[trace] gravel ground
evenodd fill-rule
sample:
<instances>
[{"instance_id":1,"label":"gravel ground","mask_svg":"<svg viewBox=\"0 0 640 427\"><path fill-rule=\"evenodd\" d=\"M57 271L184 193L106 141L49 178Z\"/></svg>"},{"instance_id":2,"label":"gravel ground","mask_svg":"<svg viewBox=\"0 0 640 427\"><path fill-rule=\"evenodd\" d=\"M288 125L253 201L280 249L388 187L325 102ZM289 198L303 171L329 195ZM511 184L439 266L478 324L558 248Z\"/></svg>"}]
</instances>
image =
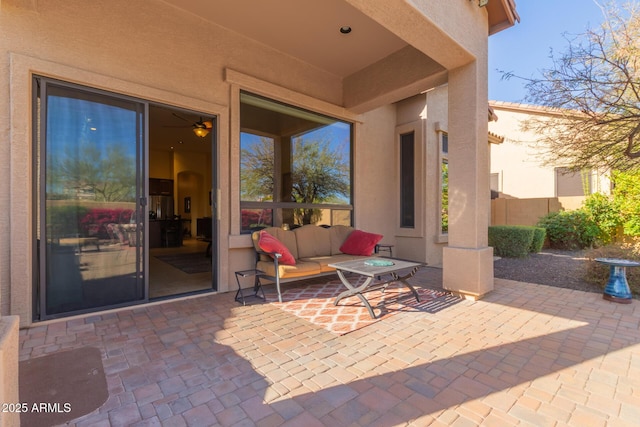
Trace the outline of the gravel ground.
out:
<instances>
[{"instance_id":1,"label":"gravel ground","mask_svg":"<svg viewBox=\"0 0 640 427\"><path fill-rule=\"evenodd\" d=\"M502 258L494 261L494 277L513 280L592 292L601 293L604 288L587 283L583 278L585 265L584 251L565 251L549 249L545 249L539 253L531 254L525 258Z\"/></svg>"}]
</instances>

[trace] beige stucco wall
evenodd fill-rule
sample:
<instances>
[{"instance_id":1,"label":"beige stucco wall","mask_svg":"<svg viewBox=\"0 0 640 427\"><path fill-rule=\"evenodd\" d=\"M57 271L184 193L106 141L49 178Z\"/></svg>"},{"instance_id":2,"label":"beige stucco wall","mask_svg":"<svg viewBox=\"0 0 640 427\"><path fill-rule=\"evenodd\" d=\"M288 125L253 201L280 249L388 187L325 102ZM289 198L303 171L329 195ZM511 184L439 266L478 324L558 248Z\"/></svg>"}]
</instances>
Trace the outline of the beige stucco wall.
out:
<instances>
[{"instance_id":1,"label":"beige stucco wall","mask_svg":"<svg viewBox=\"0 0 640 427\"><path fill-rule=\"evenodd\" d=\"M447 85L442 85L426 93L420 94L397 103L397 122L395 138L395 161L399 165L399 134L414 131L416 135L416 157L415 161L416 185L415 189L416 193L415 207L416 211L416 225L413 229L400 228L396 218L395 231L396 245L394 255L403 258L415 260L437 266L442 266L442 249L446 244L448 236L440 232L440 163L442 159L440 155L440 132L448 132L448 94ZM398 189L400 184L399 169L395 182ZM396 191L396 211L398 211L399 201Z\"/></svg>"},{"instance_id":2,"label":"beige stucco wall","mask_svg":"<svg viewBox=\"0 0 640 427\"><path fill-rule=\"evenodd\" d=\"M492 102L492 106L499 120L489 123L489 131L505 138L503 144L491 144L491 173L498 174L499 187L502 197L529 198L541 198L556 197L556 176L555 167L562 167L562 164L546 164L544 157L545 148L538 140L534 132L522 130L522 126L525 121L535 117L544 119L551 116L543 108L519 104ZM602 192L606 194L610 193L610 181L605 171L595 171L591 172L592 192Z\"/></svg>"},{"instance_id":3,"label":"beige stucco wall","mask_svg":"<svg viewBox=\"0 0 640 427\"><path fill-rule=\"evenodd\" d=\"M412 96L450 78L456 89L448 93L447 117L456 117L450 130L450 146L459 148L459 160L451 159L452 174L457 167L460 180L452 179L453 202L459 212L450 231L457 247L483 251L488 222L483 179L477 179L485 175L486 144L475 144L486 139L486 72L487 34L486 11L465 0L425 2L346 0L450 70L421 80L395 79L396 65L384 61L366 72L367 79L347 90L346 80L156 0L91 2L80 0L1 0L0 5L0 91L7 102L0 103L0 139L9 143L0 144L0 201L11 221L0 222L0 230L6 238L0 244L0 314L19 313L21 325L31 324L33 271L32 190L33 178L31 140L31 74L39 74L199 112L218 117L217 169L212 171L219 184L213 195L220 201L217 212L219 219L219 290L224 291L235 288L234 270L251 266L253 258L248 237L239 234L239 204L239 90L244 89L355 123L355 225L360 228L379 231L393 241L396 237L397 187L396 106L399 96ZM421 152L421 161L429 162L422 172L426 181L419 196L425 204L420 252L431 263L438 263L432 241L433 213L429 213L434 180L428 180L433 160L428 143ZM427 119L424 129L425 141L433 137L433 123ZM401 71L411 77L422 62L417 61ZM344 107L359 99L354 111ZM374 90L378 81L385 90ZM466 260L455 261L458 269Z\"/></svg>"},{"instance_id":4,"label":"beige stucco wall","mask_svg":"<svg viewBox=\"0 0 640 427\"><path fill-rule=\"evenodd\" d=\"M526 132L521 129L522 124L530 115L526 113L499 108L494 106L494 110L499 119L489 123L489 131L505 138L503 144L491 144L491 173L499 173L499 189L506 197L529 198L536 198L555 197L555 173L553 167L543 165L540 149L536 147L537 138L532 132Z\"/></svg>"},{"instance_id":5,"label":"beige stucco wall","mask_svg":"<svg viewBox=\"0 0 640 427\"><path fill-rule=\"evenodd\" d=\"M18 404L21 402L19 396L18 371L18 350L19 320L17 316L2 316L0 319L0 404ZM17 411L11 411L6 409L0 412L0 427L12 427L20 425L20 413Z\"/></svg>"},{"instance_id":6,"label":"beige stucco wall","mask_svg":"<svg viewBox=\"0 0 640 427\"><path fill-rule=\"evenodd\" d=\"M582 207L585 197L583 196L573 196L569 197L534 198L518 199L498 198L491 200L491 225L525 225L532 226L537 224L541 218L549 213L553 212L574 210Z\"/></svg>"}]
</instances>

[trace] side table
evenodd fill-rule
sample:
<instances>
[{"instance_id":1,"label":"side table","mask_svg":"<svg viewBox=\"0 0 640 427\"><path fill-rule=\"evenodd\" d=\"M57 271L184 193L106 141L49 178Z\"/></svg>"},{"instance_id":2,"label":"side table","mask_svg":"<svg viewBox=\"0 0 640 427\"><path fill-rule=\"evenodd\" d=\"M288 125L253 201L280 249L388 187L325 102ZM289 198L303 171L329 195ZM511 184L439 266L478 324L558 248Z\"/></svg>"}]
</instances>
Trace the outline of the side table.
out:
<instances>
[{"instance_id":1,"label":"side table","mask_svg":"<svg viewBox=\"0 0 640 427\"><path fill-rule=\"evenodd\" d=\"M385 252L389 252L389 257L393 258L392 248L393 250L394 245L390 244L378 243L380 244L376 244L375 249L375 253Z\"/></svg>"},{"instance_id":2,"label":"side table","mask_svg":"<svg viewBox=\"0 0 640 427\"><path fill-rule=\"evenodd\" d=\"M254 277L253 295L247 295L265 300L266 300L265 296L260 279L264 272L260 270L256 269L247 269L249 270L235 271L236 280L238 285L238 289L235 296L235 301L240 302L244 305L246 305L245 298L241 284L240 278ZM262 296L258 295L261 291Z\"/></svg>"},{"instance_id":3,"label":"side table","mask_svg":"<svg viewBox=\"0 0 640 427\"><path fill-rule=\"evenodd\" d=\"M610 266L610 274L608 282L605 287L603 295L603 299L604 299L614 302L628 304L632 302L632 296L626 277L626 267L640 267L640 262L622 259L608 258L596 258L594 261Z\"/></svg>"}]
</instances>

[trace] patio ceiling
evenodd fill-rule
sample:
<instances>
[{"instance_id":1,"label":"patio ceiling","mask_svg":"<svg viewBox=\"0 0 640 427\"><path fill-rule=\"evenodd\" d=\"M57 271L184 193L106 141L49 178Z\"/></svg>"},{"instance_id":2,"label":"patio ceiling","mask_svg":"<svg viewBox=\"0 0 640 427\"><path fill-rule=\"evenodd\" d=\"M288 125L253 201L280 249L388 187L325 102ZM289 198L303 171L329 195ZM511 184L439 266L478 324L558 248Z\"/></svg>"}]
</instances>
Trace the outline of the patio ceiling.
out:
<instances>
[{"instance_id":1,"label":"patio ceiling","mask_svg":"<svg viewBox=\"0 0 640 427\"><path fill-rule=\"evenodd\" d=\"M405 98L447 82L449 70L473 60L472 55L436 26L416 16L412 1L392 0L384 7L362 0L276 0L272 1L236 0L162 0L171 5L261 44L311 65L342 80L343 90L342 106L355 113L361 113ZM490 33L509 27L517 17L513 0L493 0L488 8ZM341 27L350 27L352 31L347 34L340 33ZM387 30L395 27L397 31Z\"/></svg>"},{"instance_id":2,"label":"patio ceiling","mask_svg":"<svg viewBox=\"0 0 640 427\"><path fill-rule=\"evenodd\" d=\"M340 77L346 77L406 47L408 44L342 0L289 0L267 1L243 0L164 0L174 6L192 13L204 19L313 65L318 68ZM342 34L339 29L344 26L349 26L353 30L348 34Z\"/></svg>"}]
</instances>

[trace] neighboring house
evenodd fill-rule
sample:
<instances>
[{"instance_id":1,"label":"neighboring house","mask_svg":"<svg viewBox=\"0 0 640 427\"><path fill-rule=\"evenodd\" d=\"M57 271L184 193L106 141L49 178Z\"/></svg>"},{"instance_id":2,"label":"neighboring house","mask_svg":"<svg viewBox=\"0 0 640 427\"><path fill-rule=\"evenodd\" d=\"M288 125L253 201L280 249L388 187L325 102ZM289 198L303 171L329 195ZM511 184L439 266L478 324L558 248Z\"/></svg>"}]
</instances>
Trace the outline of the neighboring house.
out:
<instances>
[{"instance_id":1,"label":"neighboring house","mask_svg":"<svg viewBox=\"0 0 640 427\"><path fill-rule=\"evenodd\" d=\"M385 235L385 242L395 245L394 255L443 264L444 287L476 298L493 289L492 254L484 231L489 223L487 121L487 36L513 25L518 18L513 0L492 0L486 5L466 0L420 2L411 0L283 0L279 2L167 0L88 2L80 0L1 0L0 5L0 85L3 95L0 135L5 144L0 152L0 195L6 220L0 224L4 238L0 244L0 314L19 316L22 327L51 318L150 301L154 269L149 254L155 245L179 245L184 236L201 234L210 245L212 271L207 290L228 291L236 287L234 271L251 267L254 259L250 238L243 226L241 211L269 209L270 221L278 227L293 218L313 218L304 210L337 212L331 219ZM347 178L333 196L320 199L294 198L297 142L309 147L321 140L341 155L341 174ZM267 193L252 185L245 161L258 140L272 151L272 175ZM424 98L442 96L428 91L448 83L448 107L425 112ZM443 157L447 163L448 216L443 234L440 177ZM414 183L414 191L400 191L408 181ZM112 238L107 230L120 230L122 238ZM151 178L161 186L151 190ZM185 221L187 225L159 221Z\"/></svg>"},{"instance_id":2,"label":"neighboring house","mask_svg":"<svg viewBox=\"0 0 640 427\"><path fill-rule=\"evenodd\" d=\"M578 172L571 172L562 164L546 165L543 156L543 149L534 132L523 130L522 124L533 117L542 118L554 116L553 110L539 106L505 102L491 101L490 106L498 119L489 123L489 131L504 138L503 143L491 145L491 174L490 183L493 196L493 223L504 223L526 225L535 224L540 216L547 212L562 209L570 210L580 207L586 196L595 192L610 193L610 183L606 171L587 170Z\"/></svg>"}]
</instances>

